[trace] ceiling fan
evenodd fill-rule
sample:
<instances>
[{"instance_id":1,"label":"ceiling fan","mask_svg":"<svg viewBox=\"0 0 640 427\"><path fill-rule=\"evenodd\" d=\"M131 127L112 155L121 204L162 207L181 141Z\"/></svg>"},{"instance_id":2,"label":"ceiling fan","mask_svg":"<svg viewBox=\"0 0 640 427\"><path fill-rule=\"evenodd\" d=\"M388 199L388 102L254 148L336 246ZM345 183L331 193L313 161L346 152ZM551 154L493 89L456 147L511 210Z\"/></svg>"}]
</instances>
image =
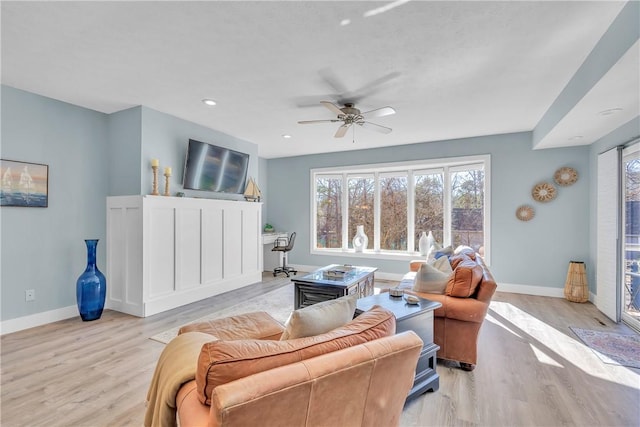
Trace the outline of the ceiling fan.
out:
<instances>
[{"instance_id":1,"label":"ceiling fan","mask_svg":"<svg viewBox=\"0 0 640 427\"><path fill-rule=\"evenodd\" d=\"M357 109L353 103L347 103L341 108L329 101L321 101L321 104L338 116L334 119L297 121L300 124L331 123L339 122L343 122L333 137L339 138L343 137L351 126L355 124L368 129L387 134L393 129L370 122L367 119L395 114L395 110L388 106L364 112Z\"/></svg>"}]
</instances>

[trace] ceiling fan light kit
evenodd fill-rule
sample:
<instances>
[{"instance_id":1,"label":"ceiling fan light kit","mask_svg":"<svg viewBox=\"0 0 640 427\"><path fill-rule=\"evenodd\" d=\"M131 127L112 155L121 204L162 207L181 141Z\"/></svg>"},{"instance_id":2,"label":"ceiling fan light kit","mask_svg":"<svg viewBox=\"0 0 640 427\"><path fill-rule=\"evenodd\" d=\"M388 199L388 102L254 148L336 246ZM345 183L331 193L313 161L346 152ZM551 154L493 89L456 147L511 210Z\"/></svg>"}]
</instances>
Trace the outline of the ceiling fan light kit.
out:
<instances>
[{"instance_id":1,"label":"ceiling fan light kit","mask_svg":"<svg viewBox=\"0 0 640 427\"><path fill-rule=\"evenodd\" d=\"M390 133L393 129L383 126L367 121L368 118L379 117L395 114L395 110L391 107L387 106L365 112L361 112L353 103L347 103L341 108L329 101L321 101L321 104L336 115L336 119L298 121L299 124L331 123L338 122L342 122L334 136L336 138L342 138L348 130L354 124L371 130L386 134Z\"/></svg>"}]
</instances>

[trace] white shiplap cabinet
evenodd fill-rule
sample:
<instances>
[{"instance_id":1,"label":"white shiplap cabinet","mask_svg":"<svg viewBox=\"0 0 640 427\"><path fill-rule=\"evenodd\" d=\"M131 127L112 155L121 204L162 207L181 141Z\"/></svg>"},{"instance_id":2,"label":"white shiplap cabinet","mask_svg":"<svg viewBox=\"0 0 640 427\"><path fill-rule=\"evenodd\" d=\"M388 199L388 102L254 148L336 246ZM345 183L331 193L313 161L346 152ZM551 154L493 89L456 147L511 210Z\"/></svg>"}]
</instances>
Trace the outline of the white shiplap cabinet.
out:
<instances>
[{"instance_id":1,"label":"white shiplap cabinet","mask_svg":"<svg viewBox=\"0 0 640 427\"><path fill-rule=\"evenodd\" d=\"M261 203L238 201L152 196L117 196L107 198L107 308L142 317L148 316L251 284L262 280Z\"/></svg>"}]
</instances>

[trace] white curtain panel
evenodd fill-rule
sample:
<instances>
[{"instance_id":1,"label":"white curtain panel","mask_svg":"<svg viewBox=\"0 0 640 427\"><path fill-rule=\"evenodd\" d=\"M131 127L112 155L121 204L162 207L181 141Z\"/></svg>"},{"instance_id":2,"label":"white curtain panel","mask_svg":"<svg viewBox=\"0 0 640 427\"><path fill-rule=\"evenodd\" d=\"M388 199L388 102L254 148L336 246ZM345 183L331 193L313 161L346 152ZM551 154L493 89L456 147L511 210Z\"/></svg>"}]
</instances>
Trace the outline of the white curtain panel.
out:
<instances>
[{"instance_id":1,"label":"white curtain panel","mask_svg":"<svg viewBox=\"0 0 640 427\"><path fill-rule=\"evenodd\" d=\"M620 319L619 292L618 279L620 236L620 167L620 149L616 147L598 155L597 170L597 248L596 273L596 305L600 311L617 323Z\"/></svg>"}]
</instances>

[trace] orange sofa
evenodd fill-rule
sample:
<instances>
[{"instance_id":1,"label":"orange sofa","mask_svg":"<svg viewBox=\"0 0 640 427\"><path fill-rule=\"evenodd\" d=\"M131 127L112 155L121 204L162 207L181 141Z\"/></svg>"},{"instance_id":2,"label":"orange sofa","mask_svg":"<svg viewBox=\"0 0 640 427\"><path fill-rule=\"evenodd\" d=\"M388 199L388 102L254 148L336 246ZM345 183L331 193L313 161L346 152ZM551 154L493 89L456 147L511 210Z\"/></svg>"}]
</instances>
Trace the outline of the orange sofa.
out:
<instances>
[{"instance_id":1,"label":"orange sofa","mask_svg":"<svg viewBox=\"0 0 640 427\"><path fill-rule=\"evenodd\" d=\"M437 294L418 292L412 290L415 275L424 261L411 261L410 266L411 273L406 274L399 287L407 293L438 302L443 305L434 311L434 342L441 347L437 353L437 358L456 361L460 363L460 367L464 370L470 371L474 369L477 363L477 345L479 332L489 307L490 302L497 288L496 282L481 256L471 251L463 252L450 258L453 271L450 277L444 294Z\"/></svg>"},{"instance_id":2,"label":"orange sofa","mask_svg":"<svg viewBox=\"0 0 640 427\"><path fill-rule=\"evenodd\" d=\"M200 426L270 426L274 425L311 426L339 425L344 426L398 426L405 399L412 385L418 358L423 344L421 339L412 331L395 335L395 316L378 305L344 325L324 334L282 341L277 340L284 328L266 313L252 313L189 326L181 330L181 334L169 343L160 357L148 396L146 426L175 425L176 412L181 427ZM192 378L180 381L176 394L163 395L161 390L168 388L162 376L174 376L175 368L171 366L171 359L179 358L172 343L192 340Z\"/></svg>"}]
</instances>

